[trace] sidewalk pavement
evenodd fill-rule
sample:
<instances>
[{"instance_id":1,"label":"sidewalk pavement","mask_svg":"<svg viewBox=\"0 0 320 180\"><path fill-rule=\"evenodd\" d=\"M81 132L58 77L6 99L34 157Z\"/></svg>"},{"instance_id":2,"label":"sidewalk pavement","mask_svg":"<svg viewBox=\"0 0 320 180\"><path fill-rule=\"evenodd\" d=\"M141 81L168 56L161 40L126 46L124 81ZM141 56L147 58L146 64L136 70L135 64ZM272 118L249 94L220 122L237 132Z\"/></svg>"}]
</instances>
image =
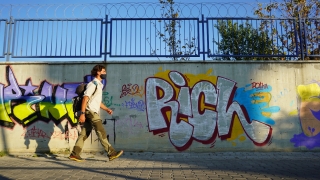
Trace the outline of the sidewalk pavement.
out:
<instances>
[{"instance_id":1,"label":"sidewalk pavement","mask_svg":"<svg viewBox=\"0 0 320 180\"><path fill-rule=\"evenodd\" d=\"M92 179L136 179L140 180L145 179L174 179L178 180L187 179L258 179L262 180L273 179L309 179L320 180L320 152L225 152L203 153L178 153L126 152L119 158L109 162L105 155L98 154L82 154L82 157L87 159L82 162L72 161L68 159L68 154L62 154L52 155L40 154L36 157L31 155L8 155L0 158L0 179L74 179L81 179L85 180Z\"/></svg>"}]
</instances>

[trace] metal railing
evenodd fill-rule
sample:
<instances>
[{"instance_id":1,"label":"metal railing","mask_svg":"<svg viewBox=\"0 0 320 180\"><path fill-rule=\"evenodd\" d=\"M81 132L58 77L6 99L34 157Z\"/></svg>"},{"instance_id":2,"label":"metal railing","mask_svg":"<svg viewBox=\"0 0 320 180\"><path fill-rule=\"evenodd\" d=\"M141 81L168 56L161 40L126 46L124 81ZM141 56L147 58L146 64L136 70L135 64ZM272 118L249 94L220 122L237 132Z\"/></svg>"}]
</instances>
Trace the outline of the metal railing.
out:
<instances>
[{"instance_id":1,"label":"metal railing","mask_svg":"<svg viewBox=\"0 0 320 180\"><path fill-rule=\"evenodd\" d=\"M260 18L242 17L253 13L253 4L241 3L201 3L197 4L187 3L179 3L174 5L177 10L176 18L161 18L161 5L153 3L132 3L124 4L115 4L65 5L12 5L0 6L0 18L10 15L10 19L0 19L0 61L5 58L8 62L10 58L17 59L40 58L56 58L74 60L81 58L94 58L98 60L138 59L159 60L170 58L176 60L246 60L250 59L265 60L290 60L319 59L320 39L320 18L295 19L289 18ZM46 19L38 18L45 14ZM226 9L222 15L221 7ZM210 11L214 7L219 11ZM89 18L78 18L85 16ZM18 19L14 17L25 17ZM229 17L220 17L225 15Z\"/></svg>"},{"instance_id":2,"label":"metal railing","mask_svg":"<svg viewBox=\"0 0 320 180\"><path fill-rule=\"evenodd\" d=\"M302 43L306 46L306 56L310 58L310 59L314 59L318 57L319 60L320 58L320 18L308 18L310 19L305 19L303 22L303 31L304 38L306 41Z\"/></svg>"},{"instance_id":3,"label":"metal railing","mask_svg":"<svg viewBox=\"0 0 320 180\"><path fill-rule=\"evenodd\" d=\"M26 58L30 57L35 58L49 58L53 57L57 58L66 57L70 58L93 57L102 57L102 42L103 38L102 33L103 23L103 19L49 19L47 20L43 19L39 20L35 19L15 19L14 23L12 53L12 58Z\"/></svg>"},{"instance_id":4,"label":"metal railing","mask_svg":"<svg viewBox=\"0 0 320 180\"><path fill-rule=\"evenodd\" d=\"M296 23L295 19L278 19L272 18L268 19L256 18L207 18L208 24L207 33L208 31L207 39L209 47L209 53L208 57L221 57L222 59L229 60L233 59L237 60L257 58L270 59L277 59L273 57L284 57L286 58L299 57ZM289 28L283 28L280 24L286 24ZM220 33L226 29L230 32L224 33ZM211 32L213 32L211 36Z\"/></svg>"},{"instance_id":5,"label":"metal railing","mask_svg":"<svg viewBox=\"0 0 320 180\"><path fill-rule=\"evenodd\" d=\"M110 36L110 57L174 57L175 54L180 57L199 57L200 45L199 18L123 18L112 18L110 22L110 27L111 31ZM180 27L175 29L177 30L175 37L171 33L168 29L170 25L168 24L176 22L176 26ZM192 44L194 47L184 46L186 44ZM177 43L170 45L170 41ZM170 37L175 39L170 40Z\"/></svg>"}]
</instances>

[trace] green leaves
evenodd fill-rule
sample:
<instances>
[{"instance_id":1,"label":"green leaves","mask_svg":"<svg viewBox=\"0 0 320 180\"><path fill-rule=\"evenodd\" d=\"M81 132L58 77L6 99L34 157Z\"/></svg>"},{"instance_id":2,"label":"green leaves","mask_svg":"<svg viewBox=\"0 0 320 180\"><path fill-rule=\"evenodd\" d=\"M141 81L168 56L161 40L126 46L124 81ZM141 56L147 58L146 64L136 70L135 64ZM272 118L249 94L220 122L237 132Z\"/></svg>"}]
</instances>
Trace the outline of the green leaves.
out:
<instances>
[{"instance_id":1,"label":"green leaves","mask_svg":"<svg viewBox=\"0 0 320 180\"><path fill-rule=\"evenodd\" d=\"M271 55L276 52L277 53L281 52L273 44L272 39L268 35L268 33L252 27L248 20L243 24L238 24L238 22L234 22L231 20L218 20L215 26L218 30L221 37L218 41L214 41L218 46L217 54L231 55L236 57L229 56L222 58L228 60L248 60L253 58L251 57L240 57L243 56L266 55ZM259 57L255 58L258 60L273 59L267 57Z\"/></svg>"},{"instance_id":2,"label":"green leaves","mask_svg":"<svg viewBox=\"0 0 320 180\"><path fill-rule=\"evenodd\" d=\"M163 28L164 32L166 32L169 34L162 33L161 30L157 30L157 34L160 39L165 43L168 48L170 55L176 56L191 55L196 53L197 48L195 44L197 38L191 37L191 40L187 39L184 39L184 45L180 39L181 35L180 33L179 33L182 28L181 25L181 21L178 19L176 20L169 20L169 22L165 21L164 27ZM161 15L165 18L178 18L179 14L180 10L174 7L174 0L159 0L159 2L162 6L161 8L163 13ZM191 58L189 57L174 57L171 59L176 60L188 60Z\"/></svg>"},{"instance_id":3,"label":"green leaves","mask_svg":"<svg viewBox=\"0 0 320 180\"><path fill-rule=\"evenodd\" d=\"M292 18L296 20L295 24L291 21L282 21L280 25L288 32L286 36L282 36L281 41L288 43L289 48L288 49L289 53L292 54L296 51L295 47L295 43L302 43L302 49L298 45L298 52L316 52L317 49L320 49L317 44L318 40L317 35L314 35L315 30L314 32L311 28L317 25L316 19L311 22L309 18L314 18L320 16L320 0L282 0L282 2L271 3L264 8L260 3L254 12L254 14L261 18L270 18L272 12L280 12L284 18ZM295 30L297 31L298 39L296 41L293 35ZM306 45L306 42L311 42L311 44ZM306 54L302 54L302 56L306 56ZM303 36L306 34L308 36Z\"/></svg>"}]
</instances>

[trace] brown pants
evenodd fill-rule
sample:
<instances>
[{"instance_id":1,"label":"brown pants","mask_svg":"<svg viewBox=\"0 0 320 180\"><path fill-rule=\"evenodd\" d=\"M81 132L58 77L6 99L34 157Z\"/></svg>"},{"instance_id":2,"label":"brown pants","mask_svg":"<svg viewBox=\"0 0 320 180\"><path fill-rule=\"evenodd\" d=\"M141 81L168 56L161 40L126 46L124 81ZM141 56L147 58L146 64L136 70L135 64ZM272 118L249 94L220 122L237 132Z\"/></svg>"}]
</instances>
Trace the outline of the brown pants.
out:
<instances>
[{"instance_id":1,"label":"brown pants","mask_svg":"<svg viewBox=\"0 0 320 180\"><path fill-rule=\"evenodd\" d=\"M86 110L85 114L86 118L85 122L82 126L81 131L72 152L72 155L79 156L80 156L82 149L84 145L84 141L88 138L93 128L94 128L95 131L101 144L104 148L108 155L112 155L112 154L116 153L115 149L112 147L107 138L107 135L102 123L102 121L99 115L98 114L91 111Z\"/></svg>"}]
</instances>

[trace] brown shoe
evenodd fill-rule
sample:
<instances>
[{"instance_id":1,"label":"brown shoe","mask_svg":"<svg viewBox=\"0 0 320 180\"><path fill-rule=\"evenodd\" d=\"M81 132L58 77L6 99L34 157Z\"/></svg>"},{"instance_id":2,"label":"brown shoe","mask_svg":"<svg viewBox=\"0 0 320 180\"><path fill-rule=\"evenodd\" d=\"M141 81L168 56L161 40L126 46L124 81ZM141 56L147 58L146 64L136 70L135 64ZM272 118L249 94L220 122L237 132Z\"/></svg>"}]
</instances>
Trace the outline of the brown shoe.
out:
<instances>
[{"instance_id":1,"label":"brown shoe","mask_svg":"<svg viewBox=\"0 0 320 180\"><path fill-rule=\"evenodd\" d=\"M114 154L109 156L109 161L111 161L119 157L123 154L123 150L120 150L122 151L117 151L119 152L115 153Z\"/></svg>"},{"instance_id":2,"label":"brown shoe","mask_svg":"<svg viewBox=\"0 0 320 180\"><path fill-rule=\"evenodd\" d=\"M70 155L69 158L71 160L77 161L80 162L85 160L79 156Z\"/></svg>"}]
</instances>

